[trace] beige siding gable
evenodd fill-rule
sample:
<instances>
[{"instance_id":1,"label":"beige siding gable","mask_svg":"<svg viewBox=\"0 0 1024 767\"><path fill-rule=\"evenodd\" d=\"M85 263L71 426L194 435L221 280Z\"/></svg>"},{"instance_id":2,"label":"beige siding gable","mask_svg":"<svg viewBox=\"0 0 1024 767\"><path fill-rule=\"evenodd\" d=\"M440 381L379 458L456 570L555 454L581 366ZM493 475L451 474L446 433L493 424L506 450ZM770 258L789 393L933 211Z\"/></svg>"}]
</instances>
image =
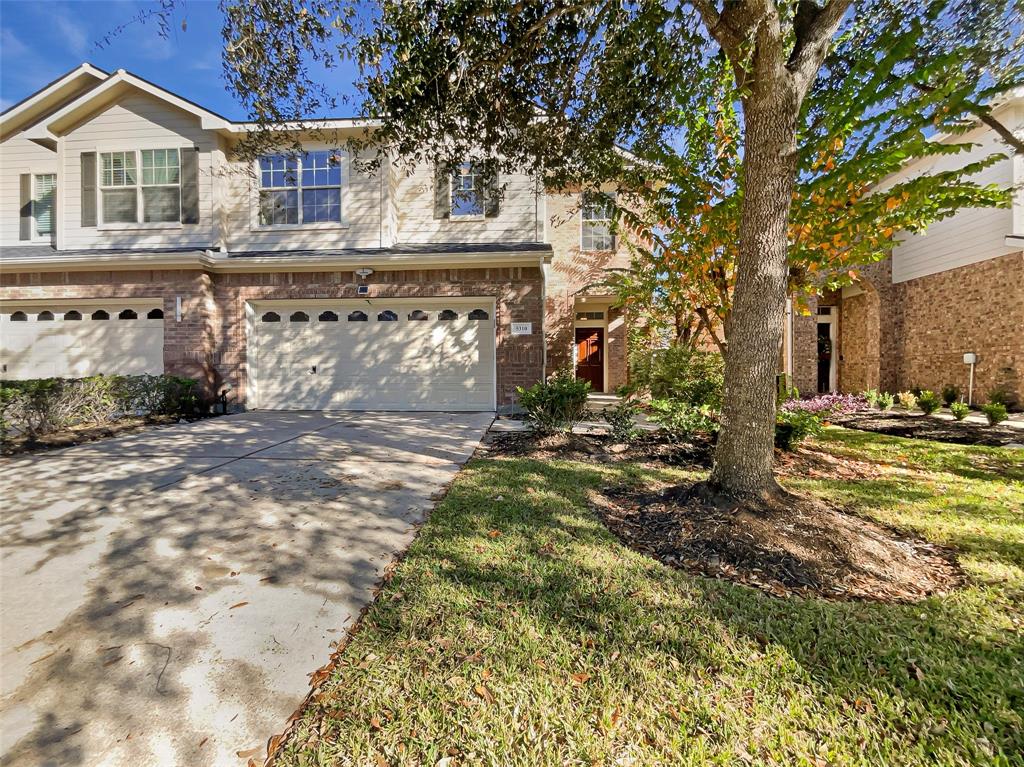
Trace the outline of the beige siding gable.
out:
<instances>
[{"instance_id":1,"label":"beige siding gable","mask_svg":"<svg viewBox=\"0 0 1024 767\"><path fill-rule=\"evenodd\" d=\"M144 248L187 247L207 247L218 244L219 237L214 214L213 188L214 162L218 147L215 134L200 127L198 118L149 95L133 92L63 136L62 197L64 203L62 249L139 247ZM199 201L200 223L196 225L81 227L81 153L188 147L199 148Z\"/></svg>"},{"instance_id":2,"label":"beige siding gable","mask_svg":"<svg viewBox=\"0 0 1024 767\"><path fill-rule=\"evenodd\" d=\"M16 134L0 143L0 247L6 247L33 244L19 239L20 207L20 174L45 174L57 172L57 156L54 151L41 146ZM41 240L45 244L49 240Z\"/></svg>"}]
</instances>

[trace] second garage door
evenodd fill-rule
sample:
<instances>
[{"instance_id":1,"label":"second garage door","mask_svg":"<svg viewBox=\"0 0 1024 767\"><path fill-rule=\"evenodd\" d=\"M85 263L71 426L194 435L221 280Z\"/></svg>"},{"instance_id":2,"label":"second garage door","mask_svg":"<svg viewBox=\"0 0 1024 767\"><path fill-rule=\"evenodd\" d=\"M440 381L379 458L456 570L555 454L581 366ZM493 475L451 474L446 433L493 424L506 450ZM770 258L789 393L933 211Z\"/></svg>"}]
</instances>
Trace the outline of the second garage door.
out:
<instances>
[{"instance_id":1,"label":"second garage door","mask_svg":"<svg viewBox=\"0 0 1024 767\"><path fill-rule=\"evenodd\" d=\"M494 304L492 299L365 300L304 302L292 301L257 303L252 306L250 336L251 399L259 409L444 410L493 410L495 406L495 345Z\"/></svg>"}]
</instances>

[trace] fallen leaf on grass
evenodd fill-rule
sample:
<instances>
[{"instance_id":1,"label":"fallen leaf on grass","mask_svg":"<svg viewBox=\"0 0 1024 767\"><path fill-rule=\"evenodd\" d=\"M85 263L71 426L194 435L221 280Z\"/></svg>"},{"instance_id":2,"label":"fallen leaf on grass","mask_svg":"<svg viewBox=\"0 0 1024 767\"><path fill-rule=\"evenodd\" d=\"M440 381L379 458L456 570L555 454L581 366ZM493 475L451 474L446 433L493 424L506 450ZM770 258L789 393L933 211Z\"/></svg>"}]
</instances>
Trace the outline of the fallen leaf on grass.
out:
<instances>
[{"instance_id":1,"label":"fallen leaf on grass","mask_svg":"<svg viewBox=\"0 0 1024 767\"><path fill-rule=\"evenodd\" d=\"M228 608L229 609L233 609L241 607L246 605L250 603L247 601L243 601L238 603L237 603Z\"/></svg>"},{"instance_id":2,"label":"fallen leaf on grass","mask_svg":"<svg viewBox=\"0 0 1024 767\"><path fill-rule=\"evenodd\" d=\"M572 675L572 679L575 684L584 684L591 679L591 675L586 673L577 673Z\"/></svg>"},{"instance_id":3,"label":"fallen leaf on grass","mask_svg":"<svg viewBox=\"0 0 1024 767\"><path fill-rule=\"evenodd\" d=\"M495 538L499 537L502 533L498 530L497 529L493 529L487 532L488 537Z\"/></svg>"},{"instance_id":4,"label":"fallen leaf on grass","mask_svg":"<svg viewBox=\"0 0 1024 767\"><path fill-rule=\"evenodd\" d=\"M493 695L490 692L483 684L474 686L474 692L488 703L493 703L494 701Z\"/></svg>"}]
</instances>

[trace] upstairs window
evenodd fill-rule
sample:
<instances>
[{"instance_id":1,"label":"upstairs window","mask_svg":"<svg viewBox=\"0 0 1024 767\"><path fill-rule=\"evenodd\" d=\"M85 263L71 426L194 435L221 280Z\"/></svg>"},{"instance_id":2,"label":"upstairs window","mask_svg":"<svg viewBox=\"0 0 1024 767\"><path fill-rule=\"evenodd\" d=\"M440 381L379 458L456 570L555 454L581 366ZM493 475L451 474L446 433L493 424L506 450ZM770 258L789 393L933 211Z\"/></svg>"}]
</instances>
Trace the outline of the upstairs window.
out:
<instances>
[{"instance_id":1,"label":"upstairs window","mask_svg":"<svg viewBox=\"0 0 1024 767\"><path fill-rule=\"evenodd\" d=\"M609 196L602 194L588 194L584 196L581 213L581 248L585 251L605 251L614 249L614 238L611 229L614 205L613 201Z\"/></svg>"},{"instance_id":2,"label":"upstairs window","mask_svg":"<svg viewBox=\"0 0 1024 767\"><path fill-rule=\"evenodd\" d=\"M284 155L262 156L259 161L259 225L264 226L341 223L341 154L335 151L324 150L307 152L295 157Z\"/></svg>"},{"instance_id":3,"label":"upstairs window","mask_svg":"<svg viewBox=\"0 0 1024 767\"><path fill-rule=\"evenodd\" d=\"M53 207L56 184L56 174L37 174L34 178L34 192L32 202L32 213L34 221L35 233L36 237L50 237L54 231Z\"/></svg>"},{"instance_id":4,"label":"upstairs window","mask_svg":"<svg viewBox=\"0 0 1024 767\"><path fill-rule=\"evenodd\" d=\"M484 213L484 183L482 169L476 163L464 162L458 166L451 179L451 214L452 218L465 217L482 217Z\"/></svg>"},{"instance_id":5,"label":"upstairs window","mask_svg":"<svg viewBox=\"0 0 1024 767\"><path fill-rule=\"evenodd\" d=\"M181 218L181 174L179 150L175 148L100 153L100 185L103 223L152 223L179 222Z\"/></svg>"}]
</instances>

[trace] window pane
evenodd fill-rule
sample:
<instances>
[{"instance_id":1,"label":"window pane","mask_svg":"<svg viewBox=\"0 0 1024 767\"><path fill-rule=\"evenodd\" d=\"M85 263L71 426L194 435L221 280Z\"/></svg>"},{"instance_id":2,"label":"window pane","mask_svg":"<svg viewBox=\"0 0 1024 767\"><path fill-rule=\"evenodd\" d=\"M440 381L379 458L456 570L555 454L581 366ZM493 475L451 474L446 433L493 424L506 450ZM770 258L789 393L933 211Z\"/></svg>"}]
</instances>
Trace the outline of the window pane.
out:
<instances>
[{"instance_id":1,"label":"window pane","mask_svg":"<svg viewBox=\"0 0 1024 767\"><path fill-rule=\"evenodd\" d=\"M262 156L259 161L260 171L260 188L274 188L293 187L297 186L297 160L283 155Z\"/></svg>"},{"instance_id":2,"label":"window pane","mask_svg":"<svg viewBox=\"0 0 1024 767\"><path fill-rule=\"evenodd\" d=\"M143 213L145 222L180 222L180 188L176 186L167 186L165 187L143 187Z\"/></svg>"},{"instance_id":3,"label":"window pane","mask_svg":"<svg viewBox=\"0 0 1024 767\"><path fill-rule=\"evenodd\" d=\"M608 196L601 194L588 194L584 199L582 220L610 220L612 217L612 201Z\"/></svg>"},{"instance_id":4,"label":"window pane","mask_svg":"<svg viewBox=\"0 0 1024 767\"><path fill-rule=\"evenodd\" d=\"M341 182L341 170L340 166L341 156L336 152L324 150L320 151L308 152L302 156L302 186L306 187L319 186L339 186Z\"/></svg>"},{"instance_id":5,"label":"window pane","mask_svg":"<svg viewBox=\"0 0 1024 767\"><path fill-rule=\"evenodd\" d=\"M605 222L598 222L584 221L582 227L582 246L584 250L611 250L613 247L613 238L611 234L609 224Z\"/></svg>"},{"instance_id":6,"label":"window pane","mask_svg":"<svg viewBox=\"0 0 1024 767\"><path fill-rule=\"evenodd\" d=\"M135 188L125 190L103 190L102 195L103 219L104 223L136 223L138 219L137 214L137 201Z\"/></svg>"},{"instance_id":7,"label":"window pane","mask_svg":"<svg viewBox=\"0 0 1024 767\"><path fill-rule=\"evenodd\" d=\"M101 186L125 186L137 184L137 178L134 152L112 152L101 154Z\"/></svg>"},{"instance_id":8,"label":"window pane","mask_svg":"<svg viewBox=\"0 0 1024 767\"><path fill-rule=\"evenodd\" d=\"M302 193L303 205L303 223L324 222L341 222L340 207L340 188L327 188L325 189L304 189Z\"/></svg>"},{"instance_id":9,"label":"window pane","mask_svg":"<svg viewBox=\"0 0 1024 767\"><path fill-rule=\"evenodd\" d=\"M260 193L260 225L298 224L298 191L271 191Z\"/></svg>"},{"instance_id":10,"label":"window pane","mask_svg":"<svg viewBox=\"0 0 1024 767\"><path fill-rule=\"evenodd\" d=\"M452 185L451 214L457 216L483 215L483 184L477 167L470 163L463 163L452 179Z\"/></svg>"},{"instance_id":11,"label":"window pane","mask_svg":"<svg viewBox=\"0 0 1024 767\"><path fill-rule=\"evenodd\" d=\"M145 150L141 151L142 163L142 184L147 185L155 185L178 184L180 179L179 160L179 154L177 149L162 149L158 150Z\"/></svg>"},{"instance_id":12,"label":"window pane","mask_svg":"<svg viewBox=\"0 0 1024 767\"><path fill-rule=\"evenodd\" d=\"M56 184L56 174L35 175L35 191L32 210L35 218L36 234L40 236L53 234L53 203Z\"/></svg>"}]
</instances>

